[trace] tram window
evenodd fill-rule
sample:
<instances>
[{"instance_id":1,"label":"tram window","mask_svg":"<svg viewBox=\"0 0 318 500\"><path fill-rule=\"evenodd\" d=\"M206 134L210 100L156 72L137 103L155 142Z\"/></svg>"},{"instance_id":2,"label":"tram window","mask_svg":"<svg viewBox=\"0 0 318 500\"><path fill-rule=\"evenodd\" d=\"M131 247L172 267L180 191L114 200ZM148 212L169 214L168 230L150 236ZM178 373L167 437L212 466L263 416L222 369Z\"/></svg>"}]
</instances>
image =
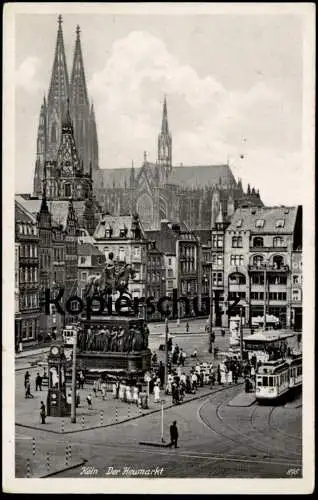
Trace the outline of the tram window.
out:
<instances>
[{"instance_id":1,"label":"tram window","mask_svg":"<svg viewBox=\"0 0 318 500\"><path fill-rule=\"evenodd\" d=\"M272 387L273 385L273 377L269 377L268 384L269 387Z\"/></svg>"},{"instance_id":2,"label":"tram window","mask_svg":"<svg viewBox=\"0 0 318 500\"><path fill-rule=\"evenodd\" d=\"M257 384L258 386L262 386L262 377L258 377L257 380Z\"/></svg>"},{"instance_id":3,"label":"tram window","mask_svg":"<svg viewBox=\"0 0 318 500\"><path fill-rule=\"evenodd\" d=\"M268 386L268 377L263 377L263 386L266 387Z\"/></svg>"}]
</instances>

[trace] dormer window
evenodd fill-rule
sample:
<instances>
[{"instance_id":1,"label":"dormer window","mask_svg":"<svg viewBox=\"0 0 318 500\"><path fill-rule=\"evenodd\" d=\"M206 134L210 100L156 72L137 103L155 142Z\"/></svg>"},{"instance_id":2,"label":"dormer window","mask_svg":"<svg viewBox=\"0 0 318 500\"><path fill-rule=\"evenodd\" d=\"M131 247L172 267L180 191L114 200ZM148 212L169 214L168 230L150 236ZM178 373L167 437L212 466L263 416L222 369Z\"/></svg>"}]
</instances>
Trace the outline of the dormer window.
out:
<instances>
[{"instance_id":1,"label":"dormer window","mask_svg":"<svg viewBox=\"0 0 318 500\"><path fill-rule=\"evenodd\" d=\"M125 238L127 235L127 228L124 228L120 229L120 235L119 233L120 238Z\"/></svg>"},{"instance_id":2,"label":"dormer window","mask_svg":"<svg viewBox=\"0 0 318 500\"><path fill-rule=\"evenodd\" d=\"M276 220L276 222L275 227L278 228L283 228L285 224L285 220L283 219L280 219Z\"/></svg>"},{"instance_id":3,"label":"dormer window","mask_svg":"<svg viewBox=\"0 0 318 500\"><path fill-rule=\"evenodd\" d=\"M264 226L264 219L257 219L255 225L256 228L263 228Z\"/></svg>"},{"instance_id":4,"label":"dormer window","mask_svg":"<svg viewBox=\"0 0 318 500\"><path fill-rule=\"evenodd\" d=\"M111 238L112 236L113 230L111 226L108 226L105 230L105 237L107 238Z\"/></svg>"}]
</instances>

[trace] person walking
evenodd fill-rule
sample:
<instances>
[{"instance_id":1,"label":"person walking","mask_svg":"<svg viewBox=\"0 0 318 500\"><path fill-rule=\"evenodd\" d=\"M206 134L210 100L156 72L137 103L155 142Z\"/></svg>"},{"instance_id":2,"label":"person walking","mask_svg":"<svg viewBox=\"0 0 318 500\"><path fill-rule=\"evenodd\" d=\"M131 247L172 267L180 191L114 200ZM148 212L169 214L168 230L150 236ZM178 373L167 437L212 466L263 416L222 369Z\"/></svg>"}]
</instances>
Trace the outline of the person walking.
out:
<instances>
[{"instance_id":1,"label":"person walking","mask_svg":"<svg viewBox=\"0 0 318 500\"><path fill-rule=\"evenodd\" d=\"M156 383L154 386L154 392L153 390L154 396L154 401L155 403L159 403L160 401L160 389L158 384Z\"/></svg>"},{"instance_id":2,"label":"person walking","mask_svg":"<svg viewBox=\"0 0 318 500\"><path fill-rule=\"evenodd\" d=\"M218 365L217 370L217 381L220 386L221 384L221 372L220 365Z\"/></svg>"},{"instance_id":3,"label":"person walking","mask_svg":"<svg viewBox=\"0 0 318 500\"><path fill-rule=\"evenodd\" d=\"M104 379L101 384L102 398L104 400L106 399L106 395L107 389L106 382Z\"/></svg>"},{"instance_id":4,"label":"person walking","mask_svg":"<svg viewBox=\"0 0 318 500\"><path fill-rule=\"evenodd\" d=\"M92 409L92 399L91 394L88 394L86 399L88 404L88 408L89 410Z\"/></svg>"},{"instance_id":5,"label":"person walking","mask_svg":"<svg viewBox=\"0 0 318 500\"><path fill-rule=\"evenodd\" d=\"M30 379L30 375L28 371L26 371L24 379L24 386L26 390L27 384L27 383Z\"/></svg>"},{"instance_id":6,"label":"person walking","mask_svg":"<svg viewBox=\"0 0 318 500\"><path fill-rule=\"evenodd\" d=\"M36 384L36 391L38 391L38 388L41 392L42 390L42 378L39 373L40 372L37 372L36 381L35 380Z\"/></svg>"},{"instance_id":7,"label":"person walking","mask_svg":"<svg viewBox=\"0 0 318 500\"><path fill-rule=\"evenodd\" d=\"M170 437L171 441L169 445L169 447L172 447L174 445L175 448L178 448L177 444L179 435L178 434L177 422L175 420L172 425L170 427Z\"/></svg>"},{"instance_id":8,"label":"person walking","mask_svg":"<svg viewBox=\"0 0 318 500\"><path fill-rule=\"evenodd\" d=\"M80 371L79 378L79 385L81 389L84 389L84 382L85 378L83 372L84 371Z\"/></svg>"},{"instance_id":9,"label":"person walking","mask_svg":"<svg viewBox=\"0 0 318 500\"><path fill-rule=\"evenodd\" d=\"M42 400L41 403L40 408L41 424L46 424L46 409L44 404Z\"/></svg>"},{"instance_id":10,"label":"person walking","mask_svg":"<svg viewBox=\"0 0 318 500\"><path fill-rule=\"evenodd\" d=\"M25 398L31 398L35 397L31 394L31 387L29 379L26 383L26 387Z\"/></svg>"}]
</instances>

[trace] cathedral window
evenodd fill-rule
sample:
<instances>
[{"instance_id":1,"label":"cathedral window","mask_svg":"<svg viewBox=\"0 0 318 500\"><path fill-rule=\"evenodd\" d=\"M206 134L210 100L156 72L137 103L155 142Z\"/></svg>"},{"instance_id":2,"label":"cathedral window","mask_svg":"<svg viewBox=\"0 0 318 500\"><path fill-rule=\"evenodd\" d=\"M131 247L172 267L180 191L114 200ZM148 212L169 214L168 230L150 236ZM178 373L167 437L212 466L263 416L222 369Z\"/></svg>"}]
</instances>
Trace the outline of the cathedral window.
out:
<instances>
[{"instance_id":1,"label":"cathedral window","mask_svg":"<svg viewBox=\"0 0 318 500\"><path fill-rule=\"evenodd\" d=\"M70 183L66 183L64 186L64 189L65 197L71 197L71 185Z\"/></svg>"},{"instance_id":2,"label":"cathedral window","mask_svg":"<svg viewBox=\"0 0 318 500\"><path fill-rule=\"evenodd\" d=\"M54 123L52 124L51 133L51 142L55 143L57 142L56 131L56 124Z\"/></svg>"}]
</instances>

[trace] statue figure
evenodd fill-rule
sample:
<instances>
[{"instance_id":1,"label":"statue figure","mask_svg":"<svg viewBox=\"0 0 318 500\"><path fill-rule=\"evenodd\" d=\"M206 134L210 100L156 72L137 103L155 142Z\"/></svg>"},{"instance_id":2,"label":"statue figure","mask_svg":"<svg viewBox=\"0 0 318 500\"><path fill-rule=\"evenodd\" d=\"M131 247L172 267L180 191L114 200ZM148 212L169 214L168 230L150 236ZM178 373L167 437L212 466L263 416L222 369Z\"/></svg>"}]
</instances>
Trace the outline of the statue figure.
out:
<instances>
[{"instance_id":1,"label":"statue figure","mask_svg":"<svg viewBox=\"0 0 318 500\"><path fill-rule=\"evenodd\" d=\"M126 338L125 347L125 351L127 352L131 352L133 347L133 341L135 333L134 329L132 328L131 328L128 333L127 337Z\"/></svg>"},{"instance_id":2,"label":"statue figure","mask_svg":"<svg viewBox=\"0 0 318 500\"><path fill-rule=\"evenodd\" d=\"M124 328L122 328L119 333L118 337L117 338L117 348L118 352L124 352L125 342L125 332Z\"/></svg>"},{"instance_id":3,"label":"statue figure","mask_svg":"<svg viewBox=\"0 0 318 500\"><path fill-rule=\"evenodd\" d=\"M117 341L118 331L115 329L113 329L111 333L110 348L110 349L112 352L116 352L117 350Z\"/></svg>"},{"instance_id":4,"label":"statue figure","mask_svg":"<svg viewBox=\"0 0 318 500\"><path fill-rule=\"evenodd\" d=\"M105 330L104 339L103 348L103 352L107 352L109 349L110 333L111 332L107 329Z\"/></svg>"},{"instance_id":5,"label":"statue figure","mask_svg":"<svg viewBox=\"0 0 318 500\"><path fill-rule=\"evenodd\" d=\"M134 351L138 351L142 350L143 346L143 336L139 329L138 328L135 332L132 345L132 350Z\"/></svg>"}]
</instances>

